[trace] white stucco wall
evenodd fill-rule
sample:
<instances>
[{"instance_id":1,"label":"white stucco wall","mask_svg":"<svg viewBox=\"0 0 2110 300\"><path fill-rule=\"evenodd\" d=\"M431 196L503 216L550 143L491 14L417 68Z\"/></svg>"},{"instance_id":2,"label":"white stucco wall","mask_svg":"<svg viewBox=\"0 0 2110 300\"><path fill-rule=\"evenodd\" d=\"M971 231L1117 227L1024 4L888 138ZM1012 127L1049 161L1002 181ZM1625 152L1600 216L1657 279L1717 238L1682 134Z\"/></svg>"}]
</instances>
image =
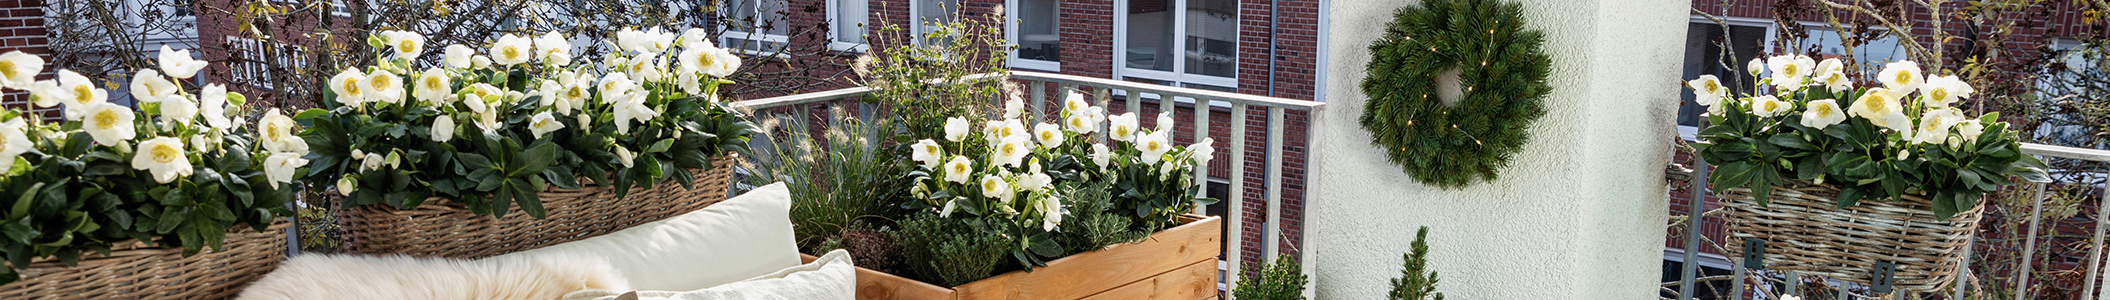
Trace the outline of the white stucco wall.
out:
<instances>
[{"instance_id":1,"label":"white stucco wall","mask_svg":"<svg viewBox=\"0 0 2110 300\"><path fill-rule=\"evenodd\" d=\"M1416 183L1385 158L1356 120L1366 102L1357 85L1364 77L1368 43L1380 36L1394 9L1419 2L1394 0L1332 0L1326 9L1329 17L1324 98L1328 105L1317 119L1316 168L1310 214L1314 280L1319 299L1380 299L1388 290L1417 227L1430 226L1433 268L1442 273L1439 290L1456 299L1651 299L1656 298L1667 210L1662 168L1669 158L1669 142L1675 137L1674 118L1689 2L1655 0L1511 0L1525 3L1528 26L1548 33L1545 48L1554 61L1553 92L1546 102L1550 111L1531 128L1534 137L1498 181L1451 191Z\"/></svg>"}]
</instances>

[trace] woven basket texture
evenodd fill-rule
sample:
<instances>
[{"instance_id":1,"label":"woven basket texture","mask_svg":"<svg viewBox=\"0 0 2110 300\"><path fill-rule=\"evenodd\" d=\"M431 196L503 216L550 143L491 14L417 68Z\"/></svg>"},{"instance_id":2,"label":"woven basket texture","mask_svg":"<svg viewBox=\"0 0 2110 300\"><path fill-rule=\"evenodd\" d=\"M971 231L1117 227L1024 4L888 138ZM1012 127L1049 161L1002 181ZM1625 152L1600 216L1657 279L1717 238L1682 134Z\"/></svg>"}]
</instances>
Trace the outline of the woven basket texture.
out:
<instances>
[{"instance_id":1,"label":"woven basket texture","mask_svg":"<svg viewBox=\"0 0 2110 300\"><path fill-rule=\"evenodd\" d=\"M1763 265L1773 271L1793 271L1868 285L1874 277L1872 270L1877 262L1895 263L1894 287L1907 291L1934 292L1953 282L1965 255L1965 249L1975 234L1983 211L1982 203L1947 220L1936 219L1928 198L1909 195L1902 200L1865 199L1846 209L1836 208L1837 187L1796 182L1786 186L1774 186L1768 206L1760 207L1747 188L1728 189L1722 196L1726 210L1724 217L1731 238L1723 242L1729 257L1742 257L1744 241L1750 238L1764 240Z\"/></svg>"},{"instance_id":2,"label":"woven basket texture","mask_svg":"<svg viewBox=\"0 0 2110 300\"><path fill-rule=\"evenodd\" d=\"M686 189L671 181L659 183L650 189L632 189L624 199L617 200L612 189L606 186L583 186L579 189L559 189L551 185L538 194L546 210L546 219L537 219L526 215L515 205L503 219L473 213L460 203L443 198L431 198L416 209L402 210L382 205L370 205L342 210L339 220L343 250L348 253L384 254L401 254L419 257L480 258L534 249L549 245L584 239L695 211L724 200L727 194L732 159L727 155L714 158L711 170L689 170L696 175L693 189Z\"/></svg>"},{"instance_id":3,"label":"woven basket texture","mask_svg":"<svg viewBox=\"0 0 2110 300\"><path fill-rule=\"evenodd\" d=\"M257 232L247 225L229 229L220 250L216 251L209 247L192 256L184 257L179 249L154 248L137 240L114 245L110 255L95 253L84 254L76 266L68 267L55 260L44 259L33 262L28 269L19 269L21 280L0 287L0 299L18 300L43 299L231 299L246 286L274 269L286 258L286 241L283 232L290 224L281 218L262 232Z\"/></svg>"}]
</instances>

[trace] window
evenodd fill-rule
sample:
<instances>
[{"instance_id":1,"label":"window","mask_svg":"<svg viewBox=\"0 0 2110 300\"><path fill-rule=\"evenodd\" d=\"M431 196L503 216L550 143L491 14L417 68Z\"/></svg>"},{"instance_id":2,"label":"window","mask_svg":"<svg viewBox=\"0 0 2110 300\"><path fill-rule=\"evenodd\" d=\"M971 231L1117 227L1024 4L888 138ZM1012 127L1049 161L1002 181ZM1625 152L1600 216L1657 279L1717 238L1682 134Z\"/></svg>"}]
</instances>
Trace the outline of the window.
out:
<instances>
[{"instance_id":1,"label":"window","mask_svg":"<svg viewBox=\"0 0 2110 300\"><path fill-rule=\"evenodd\" d=\"M307 52L304 47L282 44L275 45L276 56L266 52L263 41L235 36L227 36L227 42L229 57L227 63L229 70L229 83L240 85L262 90L279 90L273 79L278 78L272 68L273 65L288 69L299 70L307 67ZM299 85L284 87L292 88L291 94L305 94Z\"/></svg>"},{"instance_id":2,"label":"window","mask_svg":"<svg viewBox=\"0 0 2110 300\"><path fill-rule=\"evenodd\" d=\"M1733 93L1751 93L1751 78L1745 69L1744 63L1767 54L1771 29L1767 23L1732 23L1725 33L1723 27L1708 20L1695 20L1689 26L1682 79L1688 80L1705 75L1714 75L1720 78L1724 86L1731 87ZM1680 92L1682 101L1677 119L1681 135L1688 139L1693 139L1697 132L1697 126L1705 121L1701 117L1707 109L1698 105L1695 96L1688 89ZM1726 37L1736 57L1723 62L1722 56L1727 54L1722 47Z\"/></svg>"},{"instance_id":3,"label":"window","mask_svg":"<svg viewBox=\"0 0 2110 300\"><path fill-rule=\"evenodd\" d=\"M1125 80L1206 89L1235 90L1237 67L1237 41L1238 25L1236 0L1124 0L1115 3L1122 10L1116 17L1117 75Z\"/></svg>"},{"instance_id":4,"label":"window","mask_svg":"<svg viewBox=\"0 0 2110 300\"><path fill-rule=\"evenodd\" d=\"M1060 71L1060 36L1056 29L1060 26L1059 10L1055 0L1010 0L1006 6L1011 19L1009 23L1008 38L1018 44L1013 56L1012 67L1050 71Z\"/></svg>"},{"instance_id":5,"label":"window","mask_svg":"<svg viewBox=\"0 0 2110 300\"><path fill-rule=\"evenodd\" d=\"M1879 72L1883 63L1908 59L1896 36L1884 35L1877 40L1863 41L1861 46L1854 47L1852 52L1854 59L1859 63L1859 67L1864 74L1872 74ZM1810 37L1798 44L1798 49L1808 49L1814 45L1818 47L1821 57L1815 57L1818 61L1827 58L1839 58L1847 54L1837 31L1827 27L1810 27L1806 30Z\"/></svg>"},{"instance_id":6,"label":"window","mask_svg":"<svg viewBox=\"0 0 2110 300\"><path fill-rule=\"evenodd\" d=\"M863 51L865 47L866 24L869 20L868 0L829 0L831 32L831 49L842 51Z\"/></svg>"},{"instance_id":7,"label":"window","mask_svg":"<svg viewBox=\"0 0 2110 300\"><path fill-rule=\"evenodd\" d=\"M915 19L910 23L917 24L913 27L915 36L914 41L920 45L932 45L946 42L948 39L936 38L930 38L929 34L938 31L943 24L954 22L958 8L958 0L913 0L911 4Z\"/></svg>"},{"instance_id":8,"label":"window","mask_svg":"<svg viewBox=\"0 0 2110 300\"><path fill-rule=\"evenodd\" d=\"M757 55L775 52L787 43L789 26L785 20L787 0L725 0L726 9L722 24L726 29L721 38L720 46L751 55Z\"/></svg>"}]
</instances>

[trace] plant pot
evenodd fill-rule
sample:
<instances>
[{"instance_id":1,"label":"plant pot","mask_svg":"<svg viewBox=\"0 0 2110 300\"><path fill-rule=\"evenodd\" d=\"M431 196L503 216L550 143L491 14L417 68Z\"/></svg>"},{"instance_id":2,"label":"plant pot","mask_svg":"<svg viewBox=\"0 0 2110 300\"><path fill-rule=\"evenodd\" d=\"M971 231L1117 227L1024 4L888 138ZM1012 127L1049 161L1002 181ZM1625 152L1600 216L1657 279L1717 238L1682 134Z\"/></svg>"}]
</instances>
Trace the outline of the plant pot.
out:
<instances>
[{"instance_id":1,"label":"plant pot","mask_svg":"<svg viewBox=\"0 0 2110 300\"><path fill-rule=\"evenodd\" d=\"M1953 282L1964 259L1966 248L1976 233L1984 202L1944 220L1935 218L1930 199L1909 195L1900 200L1862 199L1857 205L1843 209L1836 208L1837 187L1799 182L1773 187L1769 205L1760 207L1747 188L1728 189L1722 196L1726 209L1723 217L1730 234L1729 240L1722 241L1730 257L1743 257L1745 239L1763 240L1763 265L1770 270L1799 272L1805 275L1816 275L1868 285L1874 277L1875 265L1882 261L1895 265L1893 285L1900 290L1934 292Z\"/></svg>"},{"instance_id":2,"label":"plant pot","mask_svg":"<svg viewBox=\"0 0 2110 300\"><path fill-rule=\"evenodd\" d=\"M949 288L862 268L857 269L857 300L897 299L922 300L1009 299L1216 299L1217 256L1221 253L1221 217L1181 216L1184 224L1155 233L1140 243L1111 245L1105 249L1077 254L1052 261L1032 272L1015 271ZM809 262L817 258L802 254L804 261Z\"/></svg>"},{"instance_id":3,"label":"plant pot","mask_svg":"<svg viewBox=\"0 0 2110 300\"><path fill-rule=\"evenodd\" d=\"M624 199L615 199L613 189L607 186L583 186L579 189L560 189L550 185L538 194L546 210L546 218L538 219L526 215L516 206L511 207L504 219L474 214L461 203L444 198L434 197L415 209L403 210L383 205L370 205L345 209L340 218L343 250L348 253L401 254L419 257L480 258L528 250L593 237L695 211L726 199L733 158L726 155L714 158L710 170L689 170L695 174L694 189L686 189L672 181L659 183L650 189L633 188Z\"/></svg>"},{"instance_id":4,"label":"plant pot","mask_svg":"<svg viewBox=\"0 0 2110 300\"><path fill-rule=\"evenodd\" d=\"M283 232L290 224L281 218L261 233L247 226L230 227L219 251L208 248L188 257L183 256L180 249L155 248L137 240L114 245L109 255L85 253L76 266L68 267L53 259L36 260L27 269L18 269L22 280L0 286L0 299L231 299L250 283L275 269L286 257L286 236Z\"/></svg>"}]
</instances>

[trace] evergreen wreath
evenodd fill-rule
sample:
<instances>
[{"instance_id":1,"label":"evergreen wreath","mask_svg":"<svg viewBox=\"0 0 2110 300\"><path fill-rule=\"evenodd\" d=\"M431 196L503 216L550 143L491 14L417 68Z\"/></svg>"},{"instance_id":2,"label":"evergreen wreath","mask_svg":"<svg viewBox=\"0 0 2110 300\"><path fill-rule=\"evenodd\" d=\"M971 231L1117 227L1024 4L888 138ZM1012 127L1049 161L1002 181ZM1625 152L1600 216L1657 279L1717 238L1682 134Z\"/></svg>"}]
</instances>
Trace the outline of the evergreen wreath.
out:
<instances>
[{"instance_id":1,"label":"evergreen wreath","mask_svg":"<svg viewBox=\"0 0 2110 300\"><path fill-rule=\"evenodd\" d=\"M1551 89L1546 80L1551 67L1550 58L1540 50L1544 34L1535 30L1524 30L1520 5L1497 0L1427 0L1419 7L1399 8L1383 39L1371 44L1372 57L1366 78L1359 84L1369 99L1359 121L1374 136L1373 144L1384 148L1391 160L1418 181L1447 189L1461 188L1476 182L1495 180L1498 170L1507 166L1513 156L1529 139L1528 126L1546 112L1541 102ZM1439 73L1459 69L1460 95L1455 105L1446 105L1435 95Z\"/></svg>"}]
</instances>

